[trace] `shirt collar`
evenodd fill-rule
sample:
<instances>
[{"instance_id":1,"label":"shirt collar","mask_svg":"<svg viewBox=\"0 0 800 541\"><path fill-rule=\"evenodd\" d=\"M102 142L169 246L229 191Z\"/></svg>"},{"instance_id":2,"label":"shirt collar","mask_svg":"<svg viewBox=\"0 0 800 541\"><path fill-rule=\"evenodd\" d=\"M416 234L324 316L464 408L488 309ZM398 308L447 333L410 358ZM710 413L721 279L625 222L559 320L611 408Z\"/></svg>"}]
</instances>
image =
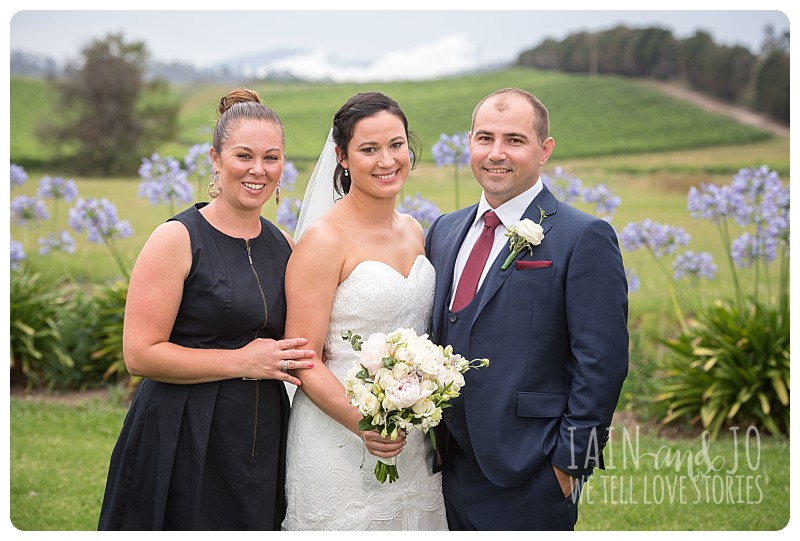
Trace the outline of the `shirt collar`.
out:
<instances>
[{"instance_id":1,"label":"shirt collar","mask_svg":"<svg viewBox=\"0 0 800 541\"><path fill-rule=\"evenodd\" d=\"M534 185L522 193L503 204L499 207L494 209L490 206L485 197L485 193L482 193L474 220L472 226L475 227L482 218L483 214L488 210L494 210L504 227L508 228L521 218L524 213L542 189L542 181L540 177Z\"/></svg>"}]
</instances>

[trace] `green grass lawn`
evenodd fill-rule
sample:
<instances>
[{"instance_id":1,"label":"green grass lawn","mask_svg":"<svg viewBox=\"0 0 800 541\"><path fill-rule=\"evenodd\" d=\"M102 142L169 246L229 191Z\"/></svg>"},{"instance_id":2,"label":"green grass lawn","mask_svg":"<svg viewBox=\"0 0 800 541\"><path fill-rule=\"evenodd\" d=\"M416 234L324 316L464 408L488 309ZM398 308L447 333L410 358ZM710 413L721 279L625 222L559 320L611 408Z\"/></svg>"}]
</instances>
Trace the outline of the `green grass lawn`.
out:
<instances>
[{"instance_id":1,"label":"green grass lawn","mask_svg":"<svg viewBox=\"0 0 800 541\"><path fill-rule=\"evenodd\" d=\"M579 509L578 530L712 530L781 530L789 520L789 442L783 438L757 437L752 431L747 439L745 429L738 432L736 445L729 433L705 447L700 437L660 438L643 429L639 435L633 426L616 426L605 452L606 471L598 470L584 489ZM110 455L126 411L120 400L95 398L73 405L15 398L10 400L10 520L18 530L75 531L96 529Z\"/></svg>"},{"instance_id":2,"label":"green grass lawn","mask_svg":"<svg viewBox=\"0 0 800 541\"><path fill-rule=\"evenodd\" d=\"M731 431L713 442L704 442L701 436L666 439L642 432L638 436L635 427L615 427L611 444L605 449L606 471L597 471L585 487L580 504L578 530L663 530L701 531L708 530L782 530L789 522L789 441L784 438L770 438L744 427L737 432L735 442Z\"/></svg>"},{"instance_id":3,"label":"green grass lawn","mask_svg":"<svg viewBox=\"0 0 800 541\"><path fill-rule=\"evenodd\" d=\"M105 400L94 400L74 406L16 399L10 401L10 494L11 522L18 530L91 530L96 528L111 450L118 434L126 409Z\"/></svg>"}]
</instances>

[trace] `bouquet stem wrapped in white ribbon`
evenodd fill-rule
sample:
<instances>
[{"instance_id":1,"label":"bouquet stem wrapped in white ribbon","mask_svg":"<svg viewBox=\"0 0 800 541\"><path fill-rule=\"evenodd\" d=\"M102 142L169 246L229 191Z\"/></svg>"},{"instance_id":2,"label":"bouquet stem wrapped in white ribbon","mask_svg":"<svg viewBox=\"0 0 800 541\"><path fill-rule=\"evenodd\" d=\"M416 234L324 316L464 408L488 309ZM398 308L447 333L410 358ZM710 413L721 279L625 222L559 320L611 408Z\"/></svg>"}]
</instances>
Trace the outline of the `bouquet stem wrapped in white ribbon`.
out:
<instances>
[{"instance_id":1,"label":"bouquet stem wrapped in white ribbon","mask_svg":"<svg viewBox=\"0 0 800 541\"><path fill-rule=\"evenodd\" d=\"M454 353L451 346L443 347L432 343L426 334L418 335L413 329L399 328L387 334L375 332L365 340L349 331L342 335L360 355L345 379L345 390L353 405L357 407L362 416L358 426L359 430L376 430L383 436L395 439L401 431L417 429L429 434L435 449L436 443L433 428L441 422L443 409L450 406L449 401L459 395L464 382L463 374L470 369L489 366L489 359L477 359L470 361ZM395 481L399 478L394 458L379 459L375 468L376 478L382 483Z\"/></svg>"}]
</instances>

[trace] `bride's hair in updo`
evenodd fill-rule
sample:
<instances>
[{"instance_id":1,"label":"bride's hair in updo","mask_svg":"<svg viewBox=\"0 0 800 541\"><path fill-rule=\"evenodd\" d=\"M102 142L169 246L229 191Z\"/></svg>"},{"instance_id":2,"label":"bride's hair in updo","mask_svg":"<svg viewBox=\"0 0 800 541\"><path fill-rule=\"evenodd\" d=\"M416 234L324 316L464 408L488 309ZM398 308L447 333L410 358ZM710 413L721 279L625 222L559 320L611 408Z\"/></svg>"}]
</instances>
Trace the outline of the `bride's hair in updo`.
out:
<instances>
[{"instance_id":1,"label":"bride's hair in updo","mask_svg":"<svg viewBox=\"0 0 800 541\"><path fill-rule=\"evenodd\" d=\"M415 135L409 132L407 118L396 101L381 92L365 92L354 95L338 110L333 119L332 136L333 140L343 155L347 158L347 150L354 133L356 123L361 119L372 116L384 111L388 112L400 119L404 126L409 147L410 156L412 161L412 169L416 166L420 153L419 146ZM351 178L344 175L344 169L339 162L334 172L334 186L337 193L342 196L348 193L351 185Z\"/></svg>"},{"instance_id":2,"label":"bride's hair in updo","mask_svg":"<svg viewBox=\"0 0 800 541\"><path fill-rule=\"evenodd\" d=\"M234 125L243 119L259 119L271 122L279 127L283 143L285 144L284 132L282 122L275 112L263 104L257 91L243 88L234 88L221 98L217 107L217 113L218 117L215 125L212 146L219 155L228 138Z\"/></svg>"}]
</instances>

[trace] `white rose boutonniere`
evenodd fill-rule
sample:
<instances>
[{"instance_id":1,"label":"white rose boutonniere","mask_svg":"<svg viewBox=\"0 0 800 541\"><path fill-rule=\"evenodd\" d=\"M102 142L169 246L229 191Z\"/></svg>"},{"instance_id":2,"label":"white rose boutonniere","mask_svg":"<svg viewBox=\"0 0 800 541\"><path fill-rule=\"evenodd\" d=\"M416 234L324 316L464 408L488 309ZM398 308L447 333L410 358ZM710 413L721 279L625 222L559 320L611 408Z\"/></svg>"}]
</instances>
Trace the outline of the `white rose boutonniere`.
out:
<instances>
[{"instance_id":1,"label":"white rose boutonniere","mask_svg":"<svg viewBox=\"0 0 800 541\"><path fill-rule=\"evenodd\" d=\"M540 206L540 219L538 224L529 219L524 219L516 222L514 226L509 227L505 235L511 238L510 243L510 248L511 252L500 269L506 270L513 260L522 252L527 249L532 253L533 246L538 246L544 238L543 229L540 222L547 216Z\"/></svg>"}]
</instances>

